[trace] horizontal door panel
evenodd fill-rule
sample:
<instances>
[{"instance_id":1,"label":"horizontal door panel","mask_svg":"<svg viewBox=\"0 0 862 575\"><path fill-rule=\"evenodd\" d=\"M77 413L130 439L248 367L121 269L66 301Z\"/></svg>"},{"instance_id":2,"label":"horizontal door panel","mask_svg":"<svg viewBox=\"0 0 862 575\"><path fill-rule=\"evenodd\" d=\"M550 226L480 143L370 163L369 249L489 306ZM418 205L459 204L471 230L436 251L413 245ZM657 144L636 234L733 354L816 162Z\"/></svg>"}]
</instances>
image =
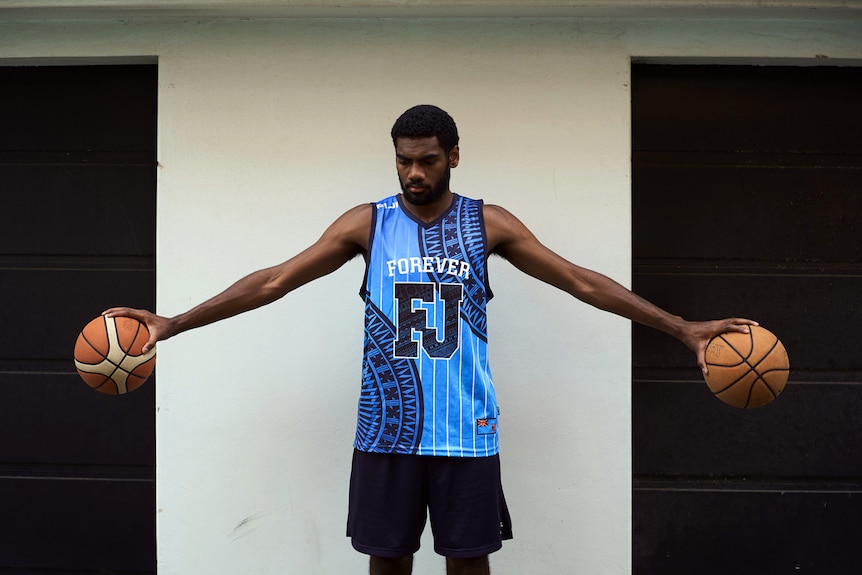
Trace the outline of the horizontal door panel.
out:
<instances>
[{"instance_id":1,"label":"horizontal door panel","mask_svg":"<svg viewBox=\"0 0 862 575\"><path fill-rule=\"evenodd\" d=\"M633 150L780 150L861 153L862 114L858 104L862 88L862 67L716 66L634 65L632 90Z\"/></svg>"},{"instance_id":2,"label":"horizontal door panel","mask_svg":"<svg viewBox=\"0 0 862 575\"><path fill-rule=\"evenodd\" d=\"M862 356L859 352L859 327L862 323L862 306L858 297L862 292L862 276L774 275L753 275L710 273L687 276L682 268L672 276L659 273L635 273L633 280L634 291L667 310L691 320L702 320L736 316L754 319L781 339L790 357L792 379L797 370L862 370ZM695 367L693 354L674 338L636 324L632 335L637 343L633 349L633 362L636 367Z\"/></svg>"},{"instance_id":3,"label":"horizontal door panel","mask_svg":"<svg viewBox=\"0 0 862 575\"><path fill-rule=\"evenodd\" d=\"M18 573L26 573L25 568L56 569L60 573L82 570L94 570L104 574L117 571L155 573L155 481L90 480L83 478L59 479L0 478L0 509L5 527L0 548L0 568L16 568Z\"/></svg>"},{"instance_id":4,"label":"horizontal door panel","mask_svg":"<svg viewBox=\"0 0 862 575\"><path fill-rule=\"evenodd\" d=\"M10 87L0 93L0 150L148 150L155 156L157 91L158 70L156 65L132 65L128 66L0 66L0 85Z\"/></svg>"},{"instance_id":5,"label":"horizontal door panel","mask_svg":"<svg viewBox=\"0 0 862 575\"><path fill-rule=\"evenodd\" d=\"M764 262L862 262L862 156L858 156L859 165L855 169L835 168L792 169L778 166L753 169L743 166L635 165L633 177L633 212L638 215L633 221L633 254L635 258L750 260Z\"/></svg>"},{"instance_id":6,"label":"horizontal door panel","mask_svg":"<svg viewBox=\"0 0 862 575\"><path fill-rule=\"evenodd\" d=\"M7 255L63 254L78 255L121 255L152 256L155 252L156 197L154 192L156 175L154 165L0 165L0 180L2 184L4 209L0 211L0 250Z\"/></svg>"},{"instance_id":7,"label":"horizontal door panel","mask_svg":"<svg viewBox=\"0 0 862 575\"><path fill-rule=\"evenodd\" d=\"M858 447L862 445L862 382L842 384L789 384L772 403L755 409L736 409L715 398L702 380L668 382L635 380L632 387L633 469L634 476L751 477L789 477L862 478L862 457L858 457Z\"/></svg>"},{"instance_id":8,"label":"horizontal door panel","mask_svg":"<svg viewBox=\"0 0 862 575\"><path fill-rule=\"evenodd\" d=\"M4 300L13 304L0 307L0 325L5 326L0 332L0 371L4 370L3 362L15 360L67 359L71 362L75 341L82 328L107 308L118 305L154 308L155 272L151 269L111 269L97 268L64 269L64 263L56 263L45 269L0 269L0 279Z\"/></svg>"},{"instance_id":9,"label":"horizontal door panel","mask_svg":"<svg viewBox=\"0 0 862 575\"><path fill-rule=\"evenodd\" d=\"M118 396L103 394L89 388L76 373L0 373L0 401L5 414L0 420L0 462L16 465L63 465L155 466L155 375L133 393Z\"/></svg>"},{"instance_id":10,"label":"horizontal door panel","mask_svg":"<svg viewBox=\"0 0 862 575\"><path fill-rule=\"evenodd\" d=\"M804 493L773 491L758 492L736 491L643 491L634 489L633 554L634 572L643 575L686 574L711 575L751 575L805 573L836 575L856 575L859 571L858 545L859 541L858 519L862 513L862 493Z\"/></svg>"}]
</instances>

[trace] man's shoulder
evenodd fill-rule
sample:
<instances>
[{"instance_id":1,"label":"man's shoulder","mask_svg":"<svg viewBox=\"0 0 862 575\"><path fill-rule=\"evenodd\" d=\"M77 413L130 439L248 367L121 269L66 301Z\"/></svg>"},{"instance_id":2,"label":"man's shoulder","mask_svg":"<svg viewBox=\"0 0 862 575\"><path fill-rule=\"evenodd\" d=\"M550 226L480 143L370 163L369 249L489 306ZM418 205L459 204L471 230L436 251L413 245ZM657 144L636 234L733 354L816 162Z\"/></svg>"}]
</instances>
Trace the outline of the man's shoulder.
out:
<instances>
[{"instance_id":1,"label":"man's shoulder","mask_svg":"<svg viewBox=\"0 0 862 575\"><path fill-rule=\"evenodd\" d=\"M512 217L511 213L500 205L495 204L483 203L483 213L486 219L490 217L497 220Z\"/></svg>"},{"instance_id":2,"label":"man's shoulder","mask_svg":"<svg viewBox=\"0 0 862 575\"><path fill-rule=\"evenodd\" d=\"M489 252L498 252L498 248L515 240L527 238L531 236L531 232L527 229L521 221L510 212L501 206L493 204L485 204L483 207L483 215L484 219Z\"/></svg>"}]
</instances>

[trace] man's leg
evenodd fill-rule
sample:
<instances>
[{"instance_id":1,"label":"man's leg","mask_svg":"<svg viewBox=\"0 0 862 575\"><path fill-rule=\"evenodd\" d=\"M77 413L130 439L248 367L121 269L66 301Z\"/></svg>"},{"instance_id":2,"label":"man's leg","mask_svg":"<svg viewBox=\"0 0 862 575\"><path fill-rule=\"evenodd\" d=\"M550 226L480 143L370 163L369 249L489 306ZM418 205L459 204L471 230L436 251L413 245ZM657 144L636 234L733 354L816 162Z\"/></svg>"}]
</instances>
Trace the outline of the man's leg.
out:
<instances>
[{"instance_id":1,"label":"man's leg","mask_svg":"<svg viewBox=\"0 0 862 575\"><path fill-rule=\"evenodd\" d=\"M412 574L413 556L412 555L404 557L388 558L370 556L370 575L408 575Z\"/></svg>"},{"instance_id":2,"label":"man's leg","mask_svg":"<svg viewBox=\"0 0 862 575\"><path fill-rule=\"evenodd\" d=\"M453 558L447 557L446 561L447 569L447 575L490 575L489 561L487 555L473 558Z\"/></svg>"},{"instance_id":3,"label":"man's leg","mask_svg":"<svg viewBox=\"0 0 862 575\"><path fill-rule=\"evenodd\" d=\"M423 473L425 456L370 453L355 451L350 483L347 533L355 550L370 556L371 575L385 575L391 573L398 575L411 573L413 553L420 548L420 540L427 518Z\"/></svg>"},{"instance_id":4,"label":"man's leg","mask_svg":"<svg viewBox=\"0 0 862 575\"><path fill-rule=\"evenodd\" d=\"M499 457L493 456L474 458L430 458L428 484L431 525L434 535L434 548L437 553L447 558L447 572L451 575L486 575L490 572L488 555L500 549L504 539L511 539L511 525L501 486Z\"/></svg>"}]
</instances>

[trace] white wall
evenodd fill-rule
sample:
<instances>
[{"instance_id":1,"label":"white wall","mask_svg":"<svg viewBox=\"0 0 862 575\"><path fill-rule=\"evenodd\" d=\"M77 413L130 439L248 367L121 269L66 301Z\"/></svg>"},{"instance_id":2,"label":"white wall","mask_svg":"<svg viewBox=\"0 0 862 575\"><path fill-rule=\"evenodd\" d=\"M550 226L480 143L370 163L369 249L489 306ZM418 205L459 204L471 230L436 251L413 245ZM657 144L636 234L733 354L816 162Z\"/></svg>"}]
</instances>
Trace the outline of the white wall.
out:
<instances>
[{"instance_id":1,"label":"white wall","mask_svg":"<svg viewBox=\"0 0 862 575\"><path fill-rule=\"evenodd\" d=\"M350 207L397 191L389 129L399 112L416 103L436 103L454 115L462 135L461 164L453 174L453 190L506 206L563 256L628 283L630 267L630 57L793 58L862 59L859 21L750 20L438 19L202 19L0 20L0 65L28 58L157 56L159 66L158 308L162 314L176 314L221 290L243 274L287 258L314 241L329 222ZM362 304L357 294L364 267L356 262L264 309L159 344L157 414L159 574L250 573L363 573L367 564L344 536L347 484L360 375ZM490 338L500 403L504 481L517 537L491 558L494 574L629 573L631 563L630 328L626 321L589 308L492 260L491 268ZM417 558L416 574L443 572L427 536Z\"/></svg>"}]
</instances>

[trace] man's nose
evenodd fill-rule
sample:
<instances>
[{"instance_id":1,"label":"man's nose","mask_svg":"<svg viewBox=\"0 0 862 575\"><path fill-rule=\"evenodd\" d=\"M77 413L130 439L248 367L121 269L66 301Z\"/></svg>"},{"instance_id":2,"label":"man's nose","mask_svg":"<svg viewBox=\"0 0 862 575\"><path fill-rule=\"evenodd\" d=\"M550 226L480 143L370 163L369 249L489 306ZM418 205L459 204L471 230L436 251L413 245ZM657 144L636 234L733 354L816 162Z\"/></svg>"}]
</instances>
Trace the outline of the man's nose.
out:
<instances>
[{"instance_id":1,"label":"man's nose","mask_svg":"<svg viewBox=\"0 0 862 575\"><path fill-rule=\"evenodd\" d=\"M424 180L424 169L417 163L413 163L409 168L407 175L410 180L416 181L420 181Z\"/></svg>"}]
</instances>

